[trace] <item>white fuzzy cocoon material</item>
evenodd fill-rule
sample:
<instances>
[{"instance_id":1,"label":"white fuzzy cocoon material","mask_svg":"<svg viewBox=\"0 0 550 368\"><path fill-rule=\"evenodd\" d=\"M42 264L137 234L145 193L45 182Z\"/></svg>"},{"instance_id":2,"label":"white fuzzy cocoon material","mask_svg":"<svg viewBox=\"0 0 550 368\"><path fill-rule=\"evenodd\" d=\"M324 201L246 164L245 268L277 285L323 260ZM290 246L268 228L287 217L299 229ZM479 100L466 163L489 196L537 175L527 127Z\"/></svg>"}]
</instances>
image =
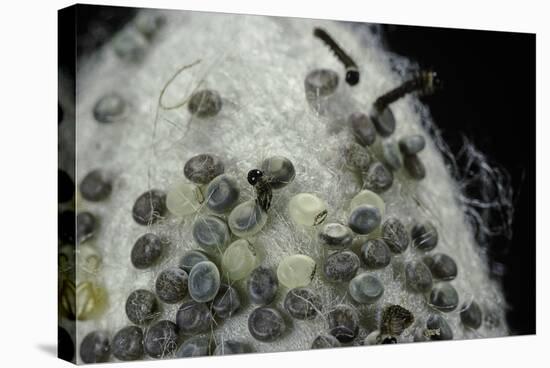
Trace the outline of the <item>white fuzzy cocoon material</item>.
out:
<instances>
[{"instance_id":1,"label":"white fuzzy cocoon material","mask_svg":"<svg viewBox=\"0 0 550 368\"><path fill-rule=\"evenodd\" d=\"M113 334L129 323L124 308L127 296L138 287L153 290L156 275L166 267L176 265L184 251L197 248L190 232L195 218L209 212L205 207L197 214L182 219L171 216L149 228L138 225L132 218L132 206L139 195L152 188L165 190L183 175L183 164L198 153L213 153L223 158L227 173L237 178L241 191L240 203L254 197L253 189L246 181L247 171L258 167L264 158L277 154L289 158L296 167L296 179L285 188L275 191L267 225L252 241L266 254L262 264L276 268L282 257L298 253L307 254L317 262L318 272L310 286L323 297L323 314L312 321L292 321L287 335L273 343L258 342L248 333L247 318L254 306L245 301L245 306L236 316L215 326L213 333L216 340L231 339L248 342L259 352L309 349L314 338L327 330L326 312L339 303L352 304L346 287L332 285L323 280L321 273L324 254L317 240L318 228L306 228L292 224L287 207L290 197L301 192L314 193L328 203L328 222L348 221L350 199L361 189L361 182L345 166L342 150L353 138L345 120L351 112L369 112L376 98L404 81L410 62L391 54L382 47L380 37L368 27L330 21L175 11L154 13L165 17L166 23L146 46L144 59L139 64L121 60L114 52L112 43L107 44L79 68L77 87L77 182L92 169L102 168L114 174L112 195L107 201L92 203L78 198L77 211L88 210L98 216L100 229L93 242L103 256L103 264L95 276L80 271L78 279L93 279L108 292L108 308L98 319L78 322L77 346L87 333L101 328ZM445 253L454 258L458 266L458 276L451 282L460 295L459 309L444 315L453 330L455 339L501 336L508 334L504 317L505 303L499 284L490 279L487 264L481 255L462 203L458 198L459 184L453 179L433 138L425 127L432 125L429 113L416 97L408 96L391 105L398 125L391 139L421 133L428 143L420 155L428 173L423 181L412 181L402 169L396 172L393 187L381 195L387 205L386 216L398 216L409 229L416 220L429 219L439 229L439 242L433 253ZM400 342L412 341L414 331L434 311L427 304L425 296L408 292L398 271L404 262L420 258L422 254L409 247L405 254L392 257L392 264L384 269L371 272L379 277L386 289L381 300L373 306L356 306L363 320L361 337L376 329L382 306L398 304L414 313L415 323L400 336ZM181 72L167 88L162 103L175 106L198 88L215 89L223 98L223 107L217 116L205 120L191 117L186 105L170 110L159 108L159 95L168 80L182 67L199 60L198 64ZM341 76L337 91L325 102L331 111L321 116L305 101L304 80L308 72L318 68L332 69ZM130 261L130 251L136 239L147 231L166 236L171 240L170 249L157 266L145 271L135 270ZM313 37L313 27L324 27L352 56L361 70L361 82L352 88L344 82L344 67L321 41ZM124 120L110 124L98 124L94 119L92 111L97 100L112 90L120 94L130 103ZM463 327L459 316L460 306L472 300L478 301L486 317L500 320L499 324L484 323L476 332ZM162 319L174 320L178 305L162 305ZM371 151L379 160L382 137L378 137ZM275 305L281 310L285 290L281 289ZM246 300L243 283L238 283L242 298ZM131 23L121 32L133 32Z\"/></svg>"}]
</instances>

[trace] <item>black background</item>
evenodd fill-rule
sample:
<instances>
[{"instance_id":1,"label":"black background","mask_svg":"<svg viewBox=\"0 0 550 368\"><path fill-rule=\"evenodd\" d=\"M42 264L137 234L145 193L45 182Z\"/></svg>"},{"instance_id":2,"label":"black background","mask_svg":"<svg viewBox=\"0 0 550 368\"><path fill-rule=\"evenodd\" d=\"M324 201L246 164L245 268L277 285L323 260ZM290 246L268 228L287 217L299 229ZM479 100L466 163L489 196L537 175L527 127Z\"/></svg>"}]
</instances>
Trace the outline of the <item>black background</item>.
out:
<instances>
[{"instance_id":1,"label":"black background","mask_svg":"<svg viewBox=\"0 0 550 368\"><path fill-rule=\"evenodd\" d=\"M422 66L437 71L444 83L444 88L435 95L425 98L435 122L442 129L444 137L454 151L459 149L462 134L466 136L494 162L504 167L510 173L515 193L515 212L512 240L497 236L493 241L490 256L492 262L505 265L505 271L501 277L508 306L507 319L512 334L535 334L535 112L535 36L530 34L407 26L386 25L382 27L388 49L416 61ZM84 56L101 44L134 15L135 10L131 8L81 6L77 14L78 56ZM60 52L60 62L67 56Z\"/></svg>"},{"instance_id":2,"label":"black background","mask_svg":"<svg viewBox=\"0 0 550 368\"><path fill-rule=\"evenodd\" d=\"M535 246L535 133L536 127L535 106L535 35L514 33L406 26L383 26L388 49L417 61L422 66L437 71L444 83L444 88L433 96L425 98L435 122L442 130L445 139L456 152L462 140L461 135L465 135L494 162L504 167L511 175L514 192L515 209L512 240L497 236L491 246L491 261L501 263L506 267L502 277L503 288L509 306L507 318L512 334L535 334Z\"/></svg>"}]
</instances>

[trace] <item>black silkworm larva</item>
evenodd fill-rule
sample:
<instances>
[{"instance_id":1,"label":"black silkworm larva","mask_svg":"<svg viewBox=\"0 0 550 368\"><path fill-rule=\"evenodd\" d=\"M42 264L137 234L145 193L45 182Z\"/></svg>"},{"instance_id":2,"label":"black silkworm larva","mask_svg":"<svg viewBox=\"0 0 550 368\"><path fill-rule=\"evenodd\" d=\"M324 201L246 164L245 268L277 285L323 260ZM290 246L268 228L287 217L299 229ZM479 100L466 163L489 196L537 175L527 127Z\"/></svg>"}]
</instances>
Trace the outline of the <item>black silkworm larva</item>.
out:
<instances>
[{"instance_id":1,"label":"black silkworm larva","mask_svg":"<svg viewBox=\"0 0 550 368\"><path fill-rule=\"evenodd\" d=\"M410 93L417 91L425 95L433 93L437 89L439 88L441 83L436 72L430 71L421 71L413 78L403 83L403 84L379 97L374 104L375 108L379 111L383 111L387 106L399 99Z\"/></svg>"},{"instance_id":2,"label":"black silkworm larva","mask_svg":"<svg viewBox=\"0 0 550 368\"><path fill-rule=\"evenodd\" d=\"M272 189L268 181L264 176L263 171L256 169L254 169L249 171L247 179L250 184L255 187L256 193L256 202L266 213L269 209L271 204L272 196Z\"/></svg>"},{"instance_id":3,"label":"black silkworm larva","mask_svg":"<svg viewBox=\"0 0 550 368\"><path fill-rule=\"evenodd\" d=\"M322 40L333 52L336 56L344 65L346 69L346 76L345 78L347 83L352 86L356 85L359 81L359 73L357 65L351 58L334 40L326 31L320 28L314 28L314 36Z\"/></svg>"}]
</instances>

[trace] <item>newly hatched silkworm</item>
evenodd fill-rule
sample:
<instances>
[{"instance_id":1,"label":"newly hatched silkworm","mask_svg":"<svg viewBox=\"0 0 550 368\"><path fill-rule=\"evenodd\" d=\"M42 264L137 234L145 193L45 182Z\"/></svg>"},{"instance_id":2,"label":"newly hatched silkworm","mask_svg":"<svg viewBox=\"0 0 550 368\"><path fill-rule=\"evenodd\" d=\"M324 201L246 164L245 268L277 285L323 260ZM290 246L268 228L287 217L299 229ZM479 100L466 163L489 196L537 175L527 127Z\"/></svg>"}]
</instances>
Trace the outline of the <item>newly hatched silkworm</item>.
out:
<instances>
[{"instance_id":1,"label":"newly hatched silkworm","mask_svg":"<svg viewBox=\"0 0 550 368\"><path fill-rule=\"evenodd\" d=\"M336 56L344 65L346 69L346 75L345 79L348 84L352 86L356 85L359 81L359 73L357 65L352 59L334 40L326 31L320 28L314 28L314 36L322 40L333 52Z\"/></svg>"},{"instance_id":2,"label":"newly hatched silkworm","mask_svg":"<svg viewBox=\"0 0 550 368\"><path fill-rule=\"evenodd\" d=\"M436 90L441 87L441 82L436 72L430 71L421 71L413 78L406 81L397 88L393 89L381 96L375 101L374 106L378 111L383 111L387 106L408 94L417 91L423 95L427 95L431 94Z\"/></svg>"},{"instance_id":3,"label":"newly hatched silkworm","mask_svg":"<svg viewBox=\"0 0 550 368\"><path fill-rule=\"evenodd\" d=\"M266 212L270 208L272 197L272 190L271 186L264 176L264 173L260 170L254 169L249 171L247 179L250 184L255 187L256 193L256 201L259 206Z\"/></svg>"}]
</instances>

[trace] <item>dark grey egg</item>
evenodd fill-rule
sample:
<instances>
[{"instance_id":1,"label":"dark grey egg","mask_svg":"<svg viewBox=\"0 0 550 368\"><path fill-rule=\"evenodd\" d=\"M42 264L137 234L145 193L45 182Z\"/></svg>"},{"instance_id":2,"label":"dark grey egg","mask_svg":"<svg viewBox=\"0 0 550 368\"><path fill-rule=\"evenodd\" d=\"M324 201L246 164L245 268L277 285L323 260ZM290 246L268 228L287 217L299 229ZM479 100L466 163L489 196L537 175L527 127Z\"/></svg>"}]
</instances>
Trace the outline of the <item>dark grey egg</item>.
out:
<instances>
[{"instance_id":1,"label":"dark grey egg","mask_svg":"<svg viewBox=\"0 0 550 368\"><path fill-rule=\"evenodd\" d=\"M458 307L459 298L458 294L456 290L451 284L447 283L438 283L433 287L429 297L429 303L433 308L437 309L442 312L450 312L456 309L457 305Z\"/></svg>"},{"instance_id":2,"label":"dark grey egg","mask_svg":"<svg viewBox=\"0 0 550 368\"><path fill-rule=\"evenodd\" d=\"M321 300L318 294L306 288L294 288L287 293L284 300L284 307L289 314L296 319L305 320L310 320L315 318L322 309Z\"/></svg>"},{"instance_id":3,"label":"dark grey egg","mask_svg":"<svg viewBox=\"0 0 550 368\"><path fill-rule=\"evenodd\" d=\"M411 230L411 234L413 245L416 248L422 251L429 251L433 250L436 246L438 242L438 232L435 226L431 222L427 221L427 222L415 224Z\"/></svg>"},{"instance_id":4,"label":"dark grey egg","mask_svg":"<svg viewBox=\"0 0 550 368\"><path fill-rule=\"evenodd\" d=\"M394 217L391 217L386 220L382 226L382 238L386 243L392 252L397 254L402 253L408 248L410 241L409 235L405 227L402 222L398 219Z\"/></svg>"},{"instance_id":5,"label":"dark grey egg","mask_svg":"<svg viewBox=\"0 0 550 368\"><path fill-rule=\"evenodd\" d=\"M185 335L194 335L203 332L207 332L210 328L213 321L210 309L206 303L199 303L193 300L189 301L185 302L181 305L176 314L176 323L181 333Z\"/></svg>"},{"instance_id":6,"label":"dark grey egg","mask_svg":"<svg viewBox=\"0 0 550 368\"><path fill-rule=\"evenodd\" d=\"M348 118L348 123L350 126L352 133L355 138L357 142L363 146L370 146L375 142L376 138L376 132L375 128L373 124L368 116L362 113L352 113Z\"/></svg>"},{"instance_id":7,"label":"dark grey egg","mask_svg":"<svg viewBox=\"0 0 550 368\"><path fill-rule=\"evenodd\" d=\"M201 356L206 356L211 355L213 342L209 336L194 336L184 341L177 351L176 356L177 358L181 358Z\"/></svg>"},{"instance_id":8,"label":"dark grey egg","mask_svg":"<svg viewBox=\"0 0 550 368\"><path fill-rule=\"evenodd\" d=\"M483 317L481 309L478 304L473 300L471 303L463 305L462 309L460 312L460 317L463 324L468 327L473 329L477 329L481 326Z\"/></svg>"},{"instance_id":9,"label":"dark grey egg","mask_svg":"<svg viewBox=\"0 0 550 368\"><path fill-rule=\"evenodd\" d=\"M440 280L447 280L445 281L453 280L457 275L457 265L453 258L445 254L439 253L431 256L427 256L423 258L423 261L427 266L430 270L434 278Z\"/></svg>"},{"instance_id":10,"label":"dark grey egg","mask_svg":"<svg viewBox=\"0 0 550 368\"><path fill-rule=\"evenodd\" d=\"M80 191L83 198L89 201L95 202L104 200L111 194L112 188L111 180L108 174L102 170L98 169L89 172L80 183Z\"/></svg>"},{"instance_id":11,"label":"dark grey egg","mask_svg":"<svg viewBox=\"0 0 550 368\"><path fill-rule=\"evenodd\" d=\"M453 340L453 332L451 328L447 322L444 317L438 314L432 314L428 319L426 323L426 327L427 329L424 333L428 339L436 341L439 340Z\"/></svg>"},{"instance_id":12,"label":"dark grey egg","mask_svg":"<svg viewBox=\"0 0 550 368\"><path fill-rule=\"evenodd\" d=\"M349 293L352 298L358 303L367 304L372 304L378 301L382 296L384 292L384 288L383 285L377 277L364 272L358 275L351 280L348 287Z\"/></svg>"},{"instance_id":13,"label":"dark grey egg","mask_svg":"<svg viewBox=\"0 0 550 368\"><path fill-rule=\"evenodd\" d=\"M184 172L185 177L196 184L207 184L216 177L224 173L225 168L223 162L218 156L211 154L199 154L191 158L185 163Z\"/></svg>"},{"instance_id":14,"label":"dark grey egg","mask_svg":"<svg viewBox=\"0 0 550 368\"><path fill-rule=\"evenodd\" d=\"M382 150L383 160L387 167L394 171L398 170L402 165L401 158L395 142L390 141L382 143Z\"/></svg>"},{"instance_id":15,"label":"dark grey egg","mask_svg":"<svg viewBox=\"0 0 550 368\"><path fill-rule=\"evenodd\" d=\"M93 237L95 233L97 228L97 224L96 217L90 212L85 211L77 213L76 222L76 228L77 242L82 243L89 239Z\"/></svg>"},{"instance_id":16,"label":"dark grey egg","mask_svg":"<svg viewBox=\"0 0 550 368\"><path fill-rule=\"evenodd\" d=\"M332 70L326 69L316 69L307 74L304 84L305 84L305 88L306 94L309 100L328 96L332 94L336 91L338 85L339 79L338 74Z\"/></svg>"},{"instance_id":17,"label":"dark grey egg","mask_svg":"<svg viewBox=\"0 0 550 368\"><path fill-rule=\"evenodd\" d=\"M324 246L330 249L341 249L349 247L352 243L353 239L353 234L350 228L344 225L337 223L329 223L324 225L318 235L319 242Z\"/></svg>"},{"instance_id":18,"label":"dark grey egg","mask_svg":"<svg viewBox=\"0 0 550 368\"><path fill-rule=\"evenodd\" d=\"M208 216L201 217L196 220L193 226L192 234L194 239L198 245L211 254L215 254L217 253L222 254L225 247L229 244L231 237L227 224L221 219L215 216L207 215Z\"/></svg>"},{"instance_id":19,"label":"dark grey egg","mask_svg":"<svg viewBox=\"0 0 550 368\"><path fill-rule=\"evenodd\" d=\"M373 159L369 153L366 148L355 142L351 142L344 150L344 154L347 167L352 170L361 173L367 172L370 166L373 161Z\"/></svg>"},{"instance_id":20,"label":"dark grey egg","mask_svg":"<svg viewBox=\"0 0 550 368\"><path fill-rule=\"evenodd\" d=\"M363 261L368 269L377 269L384 268L390 264L391 260L391 252L385 241L381 239L372 239L365 242L361 248L361 254Z\"/></svg>"},{"instance_id":21,"label":"dark grey egg","mask_svg":"<svg viewBox=\"0 0 550 368\"><path fill-rule=\"evenodd\" d=\"M340 347L341 345L340 341L335 337L331 335L320 335L316 337L312 343L311 349L322 349L329 348Z\"/></svg>"},{"instance_id":22,"label":"dark grey egg","mask_svg":"<svg viewBox=\"0 0 550 368\"><path fill-rule=\"evenodd\" d=\"M173 304L183 300L183 299L187 293L188 277L187 272L177 267L172 267L162 271L157 277L155 284L155 291L160 300L166 303Z\"/></svg>"},{"instance_id":23,"label":"dark grey egg","mask_svg":"<svg viewBox=\"0 0 550 368\"><path fill-rule=\"evenodd\" d=\"M370 233L376 229L380 225L381 221L381 215L380 211L377 207L370 205L360 205L354 208L351 213L348 220L348 225L351 230L358 234L365 235Z\"/></svg>"},{"instance_id":24,"label":"dark grey egg","mask_svg":"<svg viewBox=\"0 0 550 368\"><path fill-rule=\"evenodd\" d=\"M395 130L396 124L394 116L392 111L389 106L381 111L375 109L371 115L371 119L379 135L383 137L389 137Z\"/></svg>"},{"instance_id":25,"label":"dark grey egg","mask_svg":"<svg viewBox=\"0 0 550 368\"><path fill-rule=\"evenodd\" d=\"M416 155L404 156L404 166L406 170L410 177L416 180L421 180L425 178L426 174L426 169L423 163L420 158Z\"/></svg>"},{"instance_id":26,"label":"dark grey egg","mask_svg":"<svg viewBox=\"0 0 550 368\"><path fill-rule=\"evenodd\" d=\"M95 105L93 111L93 115L96 121L100 123L110 123L123 119L126 108L126 103L123 97L117 93L113 92L105 95L98 100Z\"/></svg>"},{"instance_id":27,"label":"dark grey egg","mask_svg":"<svg viewBox=\"0 0 550 368\"><path fill-rule=\"evenodd\" d=\"M294 180L296 172L293 164L288 158L281 156L273 156L266 159L262 162L261 169L269 184L272 189L280 189L291 183Z\"/></svg>"},{"instance_id":28,"label":"dark grey egg","mask_svg":"<svg viewBox=\"0 0 550 368\"><path fill-rule=\"evenodd\" d=\"M83 362L87 364L94 363L100 363L107 362L109 358L111 350L111 347L108 334L103 331L93 331L85 336L81 343L80 348L80 356Z\"/></svg>"},{"instance_id":29,"label":"dark grey egg","mask_svg":"<svg viewBox=\"0 0 550 368\"><path fill-rule=\"evenodd\" d=\"M208 185L206 192L206 206L212 211L220 214L231 210L237 203L240 194L240 190L235 179L225 174L222 174L213 179Z\"/></svg>"},{"instance_id":30,"label":"dark grey egg","mask_svg":"<svg viewBox=\"0 0 550 368\"><path fill-rule=\"evenodd\" d=\"M357 337L359 330L359 318L357 312L354 308L344 305L338 305L327 314L329 329L329 333L342 343L347 343L352 341Z\"/></svg>"},{"instance_id":31,"label":"dark grey egg","mask_svg":"<svg viewBox=\"0 0 550 368\"><path fill-rule=\"evenodd\" d=\"M379 194L385 192L392 186L394 179L393 173L389 170L386 166L379 162L373 162L370 166L367 172L363 174L363 188L367 189Z\"/></svg>"},{"instance_id":32,"label":"dark grey egg","mask_svg":"<svg viewBox=\"0 0 550 368\"><path fill-rule=\"evenodd\" d=\"M241 305L241 301L240 296L237 290L233 287L226 284L222 284L215 298L212 303L212 309L214 312L215 316L224 319L229 318L237 313Z\"/></svg>"},{"instance_id":33,"label":"dark grey egg","mask_svg":"<svg viewBox=\"0 0 550 368\"><path fill-rule=\"evenodd\" d=\"M247 288L249 297L251 302L256 304L265 305L270 304L275 298L279 284L276 274L272 269L261 266L252 271L247 282Z\"/></svg>"},{"instance_id":34,"label":"dark grey egg","mask_svg":"<svg viewBox=\"0 0 550 368\"><path fill-rule=\"evenodd\" d=\"M191 96L188 103L188 109L191 114L199 118L209 118L214 116L218 114L222 107L222 100L220 95L216 90L205 89L194 92Z\"/></svg>"},{"instance_id":35,"label":"dark grey egg","mask_svg":"<svg viewBox=\"0 0 550 368\"><path fill-rule=\"evenodd\" d=\"M162 191L154 189L144 193L137 198L132 209L132 216L136 223L146 226L152 225L165 216L167 210L166 203L166 194Z\"/></svg>"},{"instance_id":36,"label":"dark grey egg","mask_svg":"<svg viewBox=\"0 0 550 368\"><path fill-rule=\"evenodd\" d=\"M189 274L193 266L198 263L204 261L211 261L206 254L199 250L192 250L186 251L180 259L179 263L179 267L185 271Z\"/></svg>"},{"instance_id":37,"label":"dark grey egg","mask_svg":"<svg viewBox=\"0 0 550 368\"><path fill-rule=\"evenodd\" d=\"M403 155L415 155L421 151L425 148L426 142L423 136L419 135L412 135L401 138L399 141L399 148Z\"/></svg>"},{"instance_id":38,"label":"dark grey egg","mask_svg":"<svg viewBox=\"0 0 550 368\"><path fill-rule=\"evenodd\" d=\"M219 271L217 267L213 262L208 261L204 261L196 264L192 269L189 275L188 282L188 291L191 298L198 302L208 302L213 300L218 293L221 283Z\"/></svg>"},{"instance_id":39,"label":"dark grey egg","mask_svg":"<svg viewBox=\"0 0 550 368\"><path fill-rule=\"evenodd\" d=\"M166 320L162 320L151 326L147 331L144 342L144 349L146 354L153 358L160 359L172 357L177 348L178 336L178 330L176 324L171 321Z\"/></svg>"},{"instance_id":40,"label":"dark grey egg","mask_svg":"<svg viewBox=\"0 0 550 368\"><path fill-rule=\"evenodd\" d=\"M144 350L143 343L143 333L142 329L136 326L128 326L118 331L113 338L112 349L112 353L118 360L125 361L132 361L140 359L143 357Z\"/></svg>"},{"instance_id":41,"label":"dark grey egg","mask_svg":"<svg viewBox=\"0 0 550 368\"><path fill-rule=\"evenodd\" d=\"M408 263L405 268L405 276L407 287L411 290L415 292L425 293L431 290L433 282L431 273L428 267L422 262L418 261Z\"/></svg>"},{"instance_id":42,"label":"dark grey egg","mask_svg":"<svg viewBox=\"0 0 550 368\"><path fill-rule=\"evenodd\" d=\"M129 320L135 324L140 325L149 323L159 315L158 303L154 294L147 290L139 289L134 291L128 296L125 307L126 313Z\"/></svg>"},{"instance_id":43,"label":"dark grey egg","mask_svg":"<svg viewBox=\"0 0 550 368\"><path fill-rule=\"evenodd\" d=\"M163 250L163 242L156 234L148 233L140 237L133 246L131 253L131 261L134 267L138 269L145 269L150 267L156 263L161 257Z\"/></svg>"},{"instance_id":44,"label":"dark grey egg","mask_svg":"<svg viewBox=\"0 0 550 368\"><path fill-rule=\"evenodd\" d=\"M278 310L268 307L257 307L250 315L248 321L248 328L251 335L256 339L263 342L271 342L280 338L284 333L286 329L286 324L284 319Z\"/></svg>"},{"instance_id":45,"label":"dark grey egg","mask_svg":"<svg viewBox=\"0 0 550 368\"><path fill-rule=\"evenodd\" d=\"M356 254L350 251L341 251L330 255L325 259L323 270L325 276L329 281L340 282L350 281L355 276L360 265L360 259Z\"/></svg>"}]
</instances>

